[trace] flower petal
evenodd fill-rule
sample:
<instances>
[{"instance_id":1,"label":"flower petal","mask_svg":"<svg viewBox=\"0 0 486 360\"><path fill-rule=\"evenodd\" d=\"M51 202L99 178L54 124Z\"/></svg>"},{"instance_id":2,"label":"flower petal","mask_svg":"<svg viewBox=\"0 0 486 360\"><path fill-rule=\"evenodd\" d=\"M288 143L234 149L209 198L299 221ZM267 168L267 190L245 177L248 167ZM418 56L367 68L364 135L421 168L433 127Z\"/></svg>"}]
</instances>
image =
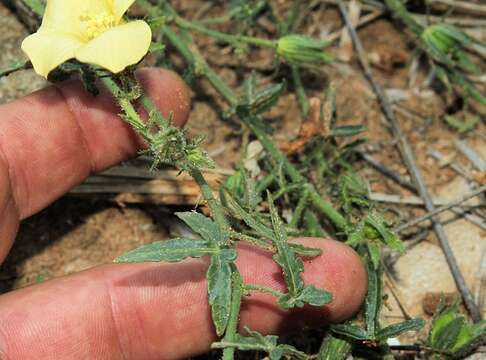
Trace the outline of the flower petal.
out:
<instances>
[{"instance_id":1,"label":"flower petal","mask_svg":"<svg viewBox=\"0 0 486 360\"><path fill-rule=\"evenodd\" d=\"M49 0L47 3L45 12L43 18L41 29L50 30L56 30L72 34L83 34L86 30L86 23L81 20L81 16L91 15L106 14L108 15L112 13L111 2L114 0Z\"/></svg>"},{"instance_id":2,"label":"flower petal","mask_svg":"<svg viewBox=\"0 0 486 360\"><path fill-rule=\"evenodd\" d=\"M139 20L117 26L105 32L77 50L75 56L79 61L100 66L114 73L124 70L127 66L135 64L140 61L147 52L150 46L152 34L150 28L146 22Z\"/></svg>"},{"instance_id":3,"label":"flower petal","mask_svg":"<svg viewBox=\"0 0 486 360\"><path fill-rule=\"evenodd\" d=\"M117 21L118 21L122 18L125 13L132 5L135 1L136 0L113 0L113 13Z\"/></svg>"},{"instance_id":4,"label":"flower petal","mask_svg":"<svg viewBox=\"0 0 486 360\"><path fill-rule=\"evenodd\" d=\"M75 51L84 44L79 39L74 36L53 31L43 30L33 34L24 39L22 43L22 50L26 53L33 65L34 69L38 74L47 78L49 72L67 60L72 59L75 55Z\"/></svg>"}]
</instances>

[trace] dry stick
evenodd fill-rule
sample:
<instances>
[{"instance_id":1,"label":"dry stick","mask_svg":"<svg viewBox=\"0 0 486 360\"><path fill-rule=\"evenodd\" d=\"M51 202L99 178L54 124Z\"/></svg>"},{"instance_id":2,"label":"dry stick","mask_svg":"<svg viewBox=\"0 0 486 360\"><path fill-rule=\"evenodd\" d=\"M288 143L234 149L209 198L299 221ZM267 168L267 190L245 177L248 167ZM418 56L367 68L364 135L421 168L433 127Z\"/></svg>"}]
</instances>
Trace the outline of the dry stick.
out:
<instances>
[{"instance_id":1,"label":"dry stick","mask_svg":"<svg viewBox=\"0 0 486 360\"><path fill-rule=\"evenodd\" d=\"M398 140L397 144L408 169L420 195L424 200L427 211L431 212L435 210L435 206L432 202L431 197L420 172L416 164L411 147L407 140L404 136L392 109L389 99L381 86L375 80L367 60L365 51L357 34L349 19L347 12L342 0L340 0L338 4L341 13L352 38L361 65L367 78L378 98L383 112L390 125L394 137ZM440 221L432 217L433 226L449 267L466 306L474 322L481 321L481 314L475 302L472 294L466 284L450 246L443 227Z\"/></svg>"},{"instance_id":2,"label":"dry stick","mask_svg":"<svg viewBox=\"0 0 486 360\"><path fill-rule=\"evenodd\" d=\"M397 173L387 167L382 163L371 156L361 151L360 150L359 154L362 158L364 160L374 168L380 172L387 176L403 187L413 192L416 192L416 187Z\"/></svg>"},{"instance_id":3,"label":"dry stick","mask_svg":"<svg viewBox=\"0 0 486 360\"><path fill-rule=\"evenodd\" d=\"M394 229L396 232L400 232L411 227L416 225L424 221L428 220L442 212L450 209L468 200L481 194L486 191L486 185L485 185L469 193L458 199L440 207L439 207L423 216L414 219L406 223L401 225Z\"/></svg>"},{"instance_id":4,"label":"dry stick","mask_svg":"<svg viewBox=\"0 0 486 360\"><path fill-rule=\"evenodd\" d=\"M385 166L385 165L368 154L361 152L359 154L362 156L363 160L367 161L370 165L383 174L387 176L403 187L415 193L418 192L414 185L397 173ZM449 203L441 204L436 201L435 205L441 205L442 211L438 211L437 213L444 211L449 210L458 215L463 217L471 223L479 227L484 230L486 230L486 224L480 217L466 212L470 210L454 206L449 209L446 208ZM376 192L373 201L384 201L395 202L390 198L378 198ZM459 168L454 168L460 175L464 176L468 180L472 179ZM432 153L428 152L431 156L439 160L442 158L436 154L443 155L437 152ZM410 201L406 204L418 204L423 205L423 200L419 199L422 201L413 203ZM455 164L449 164L452 166ZM410 197L409 200L412 200Z\"/></svg>"}]
</instances>

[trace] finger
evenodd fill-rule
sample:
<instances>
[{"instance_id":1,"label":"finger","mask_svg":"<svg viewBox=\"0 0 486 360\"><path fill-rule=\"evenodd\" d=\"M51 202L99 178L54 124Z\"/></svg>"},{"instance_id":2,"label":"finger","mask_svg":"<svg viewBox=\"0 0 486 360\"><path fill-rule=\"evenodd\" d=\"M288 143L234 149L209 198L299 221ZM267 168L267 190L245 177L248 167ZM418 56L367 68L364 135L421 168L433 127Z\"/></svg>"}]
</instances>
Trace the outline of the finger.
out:
<instances>
[{"instance_id":1,"label":"finger","mask_svg":"<svg viewBox=\"0 0 486 360\"><path fill-rule=\"evenodd\" d=\"M74 275L15 291L0 297L0 348L7 359L98 359L155 359L184 358L206 351L215 337L207 301L205 277L208 262L198 259L175 264L145 264L109 265ZM308 307L301 310L284 312L274 305L275 299L265 294L255 293L242 301L241 324L265 333L274 333L281 330L286 321L291 321L290 325L299 327L305 324L324 324L345 319L353 315L358 309L364 297L367 282L364 268L358 255L348 247L335 241L318 239L303 239L303 244L322 248L323 253L320 257L305 261L304 281L331 291L334 297L333 302L322 308ZM246 283L257 284L283 289L281 271L272 260L268 253L251 251L246 245L239 248L238 266Z\"/></svg>"},{"instance_id":2,"label":"finger","mask_svg":"<svg viewBox=\"0 0 486 360\"><path fill-rule=\"evenodd\" d=\"M3 193L0 197L0 262L10 246L12 235L16 230L18 219L29 216L41 209L79 183L91 173L103 170L135 154L142 144L140 140L126 124L117 115L120 111L111 96L105 90L96 98L87 93L79 81L70 81L40 91L9 104L0 106L0 189ZM164 115L173 114L174 122L180 125L186 121L189 110L189 91L179 77L171 72L158 69L144 69L137 73L145 89Z\"/></svg>"}]
</instances>

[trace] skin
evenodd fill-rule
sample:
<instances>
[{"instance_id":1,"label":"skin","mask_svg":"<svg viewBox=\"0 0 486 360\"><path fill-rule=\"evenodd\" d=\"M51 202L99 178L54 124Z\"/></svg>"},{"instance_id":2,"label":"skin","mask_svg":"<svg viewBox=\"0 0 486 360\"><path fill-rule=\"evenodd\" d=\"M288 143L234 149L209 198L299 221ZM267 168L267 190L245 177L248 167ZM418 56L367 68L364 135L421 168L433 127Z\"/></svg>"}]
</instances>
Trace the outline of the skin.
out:
<instances>
[{"instance_id":1,"label":"skin","mask_svg":"<svg viewBox=\"0 0 486 360\"><path fill-rule=\"evenodd\" d=\"M207 266L206 259L195 259L176 264L109 264L0 295L0 359L165 359L184 358L207 351L215 338L206 297L205 273ZM107 93L94 98L86 93L78 82L72 81L42 90L0 108L0 262L4 260L13 242L20 221L44 208L87 177L134 155L144 144L117 115L120 111ZM242 302L241 325L266 333L276 333L306 326L323 325L349 318L359 309L366 291L366 273L359 257L351 248L332 240L307 238L294 240L306 245L321 248L324 252L319 258L305 260L304 282L329 290L335 298L329 305L319 308L311 307L285 312L274 305L274 298L268 294L254 293ZM184 125L190 109L190 93L180 78L173 73L158 69L144 69L137 73L146 91L165 115L173 111L175 124ZM241 245L237 264L245 282L270 286L283 291L284 287L281 272L271 259L270 254Z\"/></svg>"}]
</instances>

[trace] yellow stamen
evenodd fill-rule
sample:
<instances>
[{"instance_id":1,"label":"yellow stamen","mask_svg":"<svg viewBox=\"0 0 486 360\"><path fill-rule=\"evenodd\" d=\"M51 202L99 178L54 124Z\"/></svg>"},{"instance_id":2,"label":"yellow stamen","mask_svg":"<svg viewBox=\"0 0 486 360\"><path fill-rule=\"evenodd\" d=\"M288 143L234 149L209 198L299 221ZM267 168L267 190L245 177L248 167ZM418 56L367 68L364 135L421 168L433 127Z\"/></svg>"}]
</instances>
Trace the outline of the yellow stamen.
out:
<instances>
[{"instance_id":1,"label":"yellow stamen","mask_svg":"<svg viewBox=\"0 0 486 360\"><path fill-rule=\"evenodd\" d=\"M84 15L80 17L81 21L86 23L86 27L85 34L87 40L91 40L97 37L101 34L114 27L117 25L116 20L114 16L110 14L101 14L97 15Z\"/></svg>"}]
</instances>

